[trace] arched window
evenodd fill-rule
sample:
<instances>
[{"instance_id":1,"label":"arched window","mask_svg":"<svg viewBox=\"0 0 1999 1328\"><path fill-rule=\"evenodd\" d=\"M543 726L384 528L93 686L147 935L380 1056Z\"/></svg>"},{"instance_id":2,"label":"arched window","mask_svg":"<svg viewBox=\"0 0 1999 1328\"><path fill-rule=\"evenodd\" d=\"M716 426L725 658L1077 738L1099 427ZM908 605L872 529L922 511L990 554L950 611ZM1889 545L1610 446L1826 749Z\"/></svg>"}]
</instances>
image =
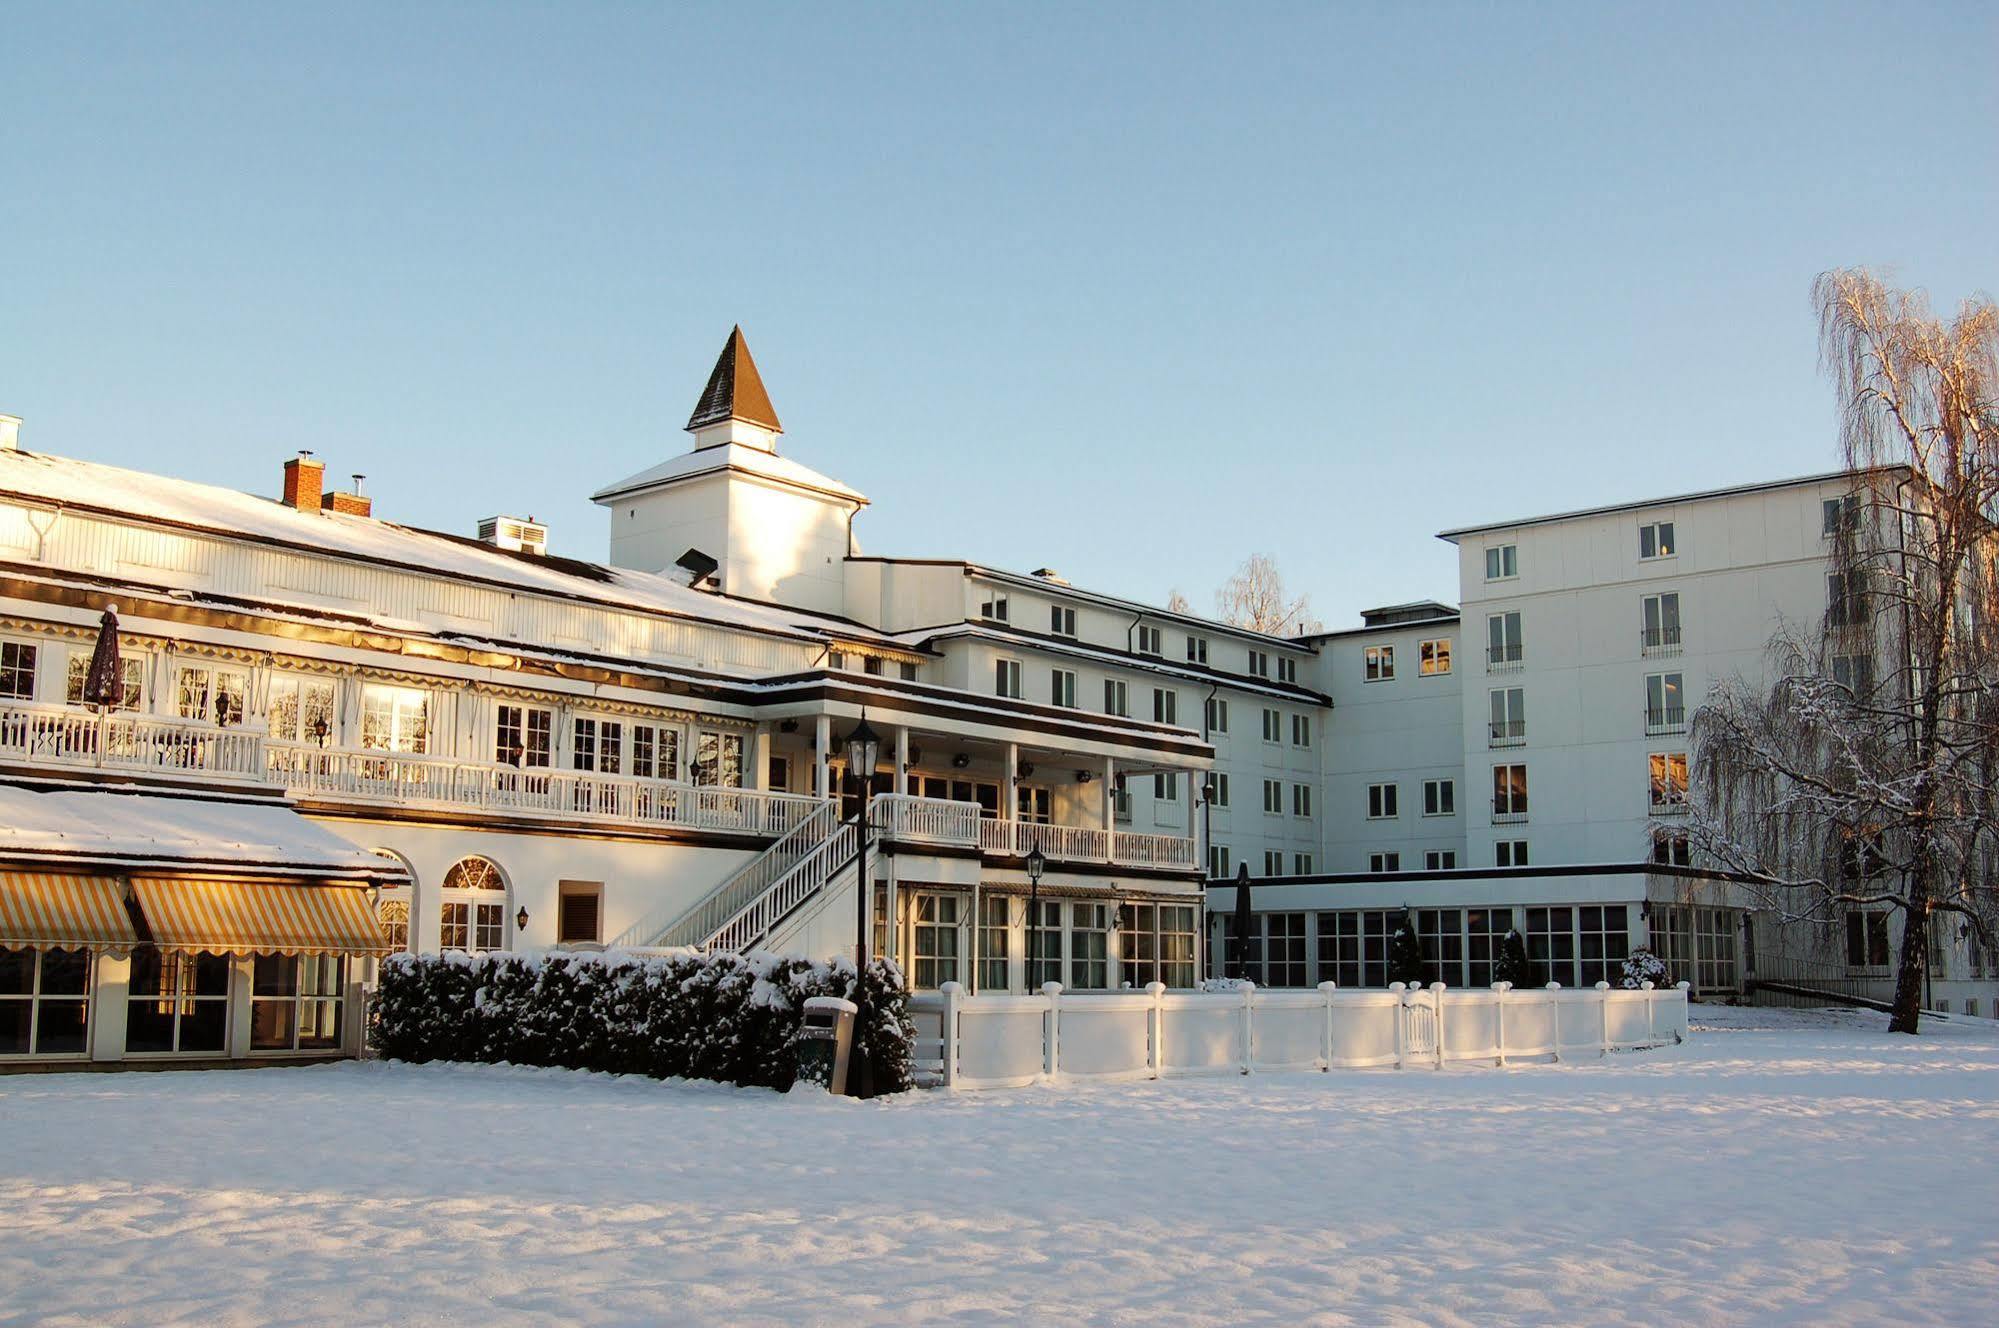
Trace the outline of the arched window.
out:
<instances>
[{"instance_id":1,"label":"arched window","mask_svg":"<svg viewBox=\"0 0 1999 1328\"><path fill-rule=\"evenodd\" d=\"M487 859L475 856L462 859L450 868L441 887L440 949L475 951L504 950L506 946L506 884L497 865Z\"/></svg>"},{"instance_id":2,"label":"arched window","mask_svg":"<svg viewBox=\"0 0 1999 1328\"><path fill-rule=\"evenodd\" d=\"M394 952L407 952L412 949L411 923L413 916L414 892L416 873L408 859L394 850L378 847L373 851L401 866L407 875L408 884L381 887L376 893L375 909L377 921Z\"/></svg>"}]
</instances>

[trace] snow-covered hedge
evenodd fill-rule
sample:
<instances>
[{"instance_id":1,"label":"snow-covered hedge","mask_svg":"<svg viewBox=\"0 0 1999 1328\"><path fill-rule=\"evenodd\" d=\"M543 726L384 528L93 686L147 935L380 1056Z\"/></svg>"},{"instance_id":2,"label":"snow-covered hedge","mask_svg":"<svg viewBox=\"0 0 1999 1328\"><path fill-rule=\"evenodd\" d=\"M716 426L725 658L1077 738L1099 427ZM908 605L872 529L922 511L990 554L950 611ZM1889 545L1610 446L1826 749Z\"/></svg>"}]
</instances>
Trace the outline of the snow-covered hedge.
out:
<instances>
[{"instance_id":1,"label":"snow-covered hedge","mask_svg":"<svg viewBox=\"0 0 1999 1328\"><path fill-rule=\"evenodd\" d=\"M867 1058L877 1094L909 1088L912 1036L903 977L890 961L875 959L857 993L853 962L820 963L778 955L721 953L642 956L624 953L396 955L383 962L370 1025L370 1043L385 1057L411 1061L505 1062L711 1080L788 1090L797 1072L796 1047L803 1003L811 995L838 995L858 1003L855 1056Z\"/></svg>"}]
</instances>

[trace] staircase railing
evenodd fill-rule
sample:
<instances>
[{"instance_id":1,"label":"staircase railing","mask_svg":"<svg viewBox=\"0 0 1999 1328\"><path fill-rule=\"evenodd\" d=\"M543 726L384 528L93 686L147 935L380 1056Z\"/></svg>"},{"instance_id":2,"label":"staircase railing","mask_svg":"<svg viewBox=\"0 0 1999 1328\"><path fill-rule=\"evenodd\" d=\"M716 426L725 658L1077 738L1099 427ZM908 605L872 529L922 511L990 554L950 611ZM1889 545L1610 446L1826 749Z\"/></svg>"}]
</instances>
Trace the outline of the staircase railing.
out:
<instances>
[{"instance_id":1,"label":"staircase railing","mask_svg":"<svg viewBox=\"0 0 1999 1328\"><path fill-rule=\"evenodd\" d=\"M794 869L832 833L838 810L837 802L826 799L764 851L748 861L692 905L659 910L633 924L615 938L612 946L699 946L751 902Z\"/></svg>"},{"instance_id":2,"label":"staircase railing","mask_svg":"<svg viewBox=\"0 0 1999 1328\"><path fill-rule=\"evenodd\" d=\"M857 826L852 822L844 822L783 877L753 899L704 940L689 942L704 949L744 951L759 942L790 912L855 867Z\"/></svg>"}]
</instances>

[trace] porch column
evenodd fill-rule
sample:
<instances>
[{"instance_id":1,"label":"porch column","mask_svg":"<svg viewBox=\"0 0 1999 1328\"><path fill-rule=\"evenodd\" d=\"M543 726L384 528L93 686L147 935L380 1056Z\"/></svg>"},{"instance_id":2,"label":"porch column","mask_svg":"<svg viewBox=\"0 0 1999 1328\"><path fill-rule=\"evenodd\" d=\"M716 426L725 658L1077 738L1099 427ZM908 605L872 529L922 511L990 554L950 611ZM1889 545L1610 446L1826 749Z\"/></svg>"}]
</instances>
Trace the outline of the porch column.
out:
<instances>
[{"instance_id":1,"label":"porch column","mask_svg":"<svg viewBox=\"0 0 1999 1328\"><path fill-rule=\"evenodd\" d=\"M1017 819L1019 749L1017 743L1009 742L1006 747L1006 752L1001 819L1012 821Z\"/></svg>"},{"instance_id":2,"label":"porch column","mask_svg":"<svg viewBox=\"0 0 1999 1328\"><path fill-rule=\"evenodd\" d=\"M766 792L769 788L769 775L772 737L768 724L760 723L754 733L751 743L751 769L748 773L747 786L753 790Z\"/></svg>"},{"instance_id":3,"label":"porch column","mask_svg":"<svg viewBox=\"0 0 1999 1328\"><path fill-rule=\"evenodd\" d=\"M823 798L830 796L829 769L828 765L831 741L831 721L829 715L822 714L816 717L815 725L813 789L816 796Z\"/></svg>"},{"instance_id":4,"label":"porch column","mask_svg":"<svg viewBox=\"0 0 1999 1328\"><path fill-rule=\"evenodd\" d=\"M896 741L894 792L899 795L905 795L909 792L908 783L908 768L910 757L910 731L907 725L898 728Z\"/></svg>"},{"instance_id":5,"label":"porch column","mask_svg":"<svg viewBox=\"0 0 1999 1328\"><path fill-rule=\"evenodd\" d=\"M1106 862L1112 863L1116 862L1115 839L1115 760L1107 756L1104 761L1103 778L1104 785L1102 799L1102 823L1105 834Z\"/></svg>"}]
</instances>

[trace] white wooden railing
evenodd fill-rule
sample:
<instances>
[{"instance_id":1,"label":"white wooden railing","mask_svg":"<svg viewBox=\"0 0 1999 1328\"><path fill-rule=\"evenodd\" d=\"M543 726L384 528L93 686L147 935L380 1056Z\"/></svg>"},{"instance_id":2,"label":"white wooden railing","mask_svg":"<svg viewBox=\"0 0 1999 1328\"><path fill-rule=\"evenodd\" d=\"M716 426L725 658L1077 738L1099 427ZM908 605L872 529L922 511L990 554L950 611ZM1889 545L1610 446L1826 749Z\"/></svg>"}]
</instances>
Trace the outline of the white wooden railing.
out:
<instances>
[{"instance_id":1,"label":"white wooden railing","mask_svg":"<svg viewBox=\"0 0 1999 1328\"><path fill-rule=\"evenodd\" d=\"M99 714L73 707L7 701L0 704L0 758L36 763L187 773L208 778L261 780L264 773L264 734L256 729L219 726L200 720L122 712Z\"/></svg>"},{"instance_id":2,"label":"white wooden railing","mask_svg":"<svg viewBox=\"0 0 1999 1328\"><path fill-rule=\"evenodd\" d=\"M1142 990L1072 993L1051 982L1035 995L966 995L958 983L910 997L918 1073L933 1084L961 1088L1010 1087L1063 1077L1128 1079L1369 1067L1441 1067L1454 1061L1506 1065L1511 1061L1591 1058L1683 1041L1688 1029L1687 984L1670 989L1560 988L1514 989L1504 982L1487 989L1448 990L1442 985L1341 991L1328 981L1315 990L1258 990L1251 984L1221 992L1170 991L1157 982Z\"/></svg>"},{"instance_id":3,"label":"white wooden railing","mask_svg":"<svg viewBox=\"0 0 1999 1328\"><path fill-rule=\"evenodd\" d=\"M770 846L723 880L716 888L690 906L661 911L640 920L611 942L617 948L636 946L661 947L691 946L707 948L715 936L750 904L785 878L834 832L838 805L828 799Z\"/></svg>"},{"instance_id":4,"label":"white wooden railing","mask_svg":"<svg viewBox=\"0 0 1999 1328\"><path fill-rule=\"evenodd\" d=\"M601 773L471 762L379 750L325 749L307 744L268 742L269 778L297 795L399 803L422 802L513 814L598 820L740 833L751 836L782 837L827 804L811 796L724 787L690 785Z\"/></svg>"},{"instance_id":5,"label":"white wooden railing","mask_svg":"<svg viewBox=\"0 0 1999 1328\"><path fill-rule=\"evenodd\" d=\"M977 803L899 795L883 795L872 799L870 816L880 836L900 842L927 843L971 847L980 844L980 807Z\"/></svg>"},{"instance_id":6,"label":"white wooden railing","mask_svg":"<svg viewBox=\"0 0 1999 1328\"><path fill-rule=\"evenodd\" d=\"M831 886L856 869L857 826L851 821L843 822L778 881L742 907L701 944L700 949L746 951L762 941L779 921L820 891Z\"/></svg>"}]
</instances>

